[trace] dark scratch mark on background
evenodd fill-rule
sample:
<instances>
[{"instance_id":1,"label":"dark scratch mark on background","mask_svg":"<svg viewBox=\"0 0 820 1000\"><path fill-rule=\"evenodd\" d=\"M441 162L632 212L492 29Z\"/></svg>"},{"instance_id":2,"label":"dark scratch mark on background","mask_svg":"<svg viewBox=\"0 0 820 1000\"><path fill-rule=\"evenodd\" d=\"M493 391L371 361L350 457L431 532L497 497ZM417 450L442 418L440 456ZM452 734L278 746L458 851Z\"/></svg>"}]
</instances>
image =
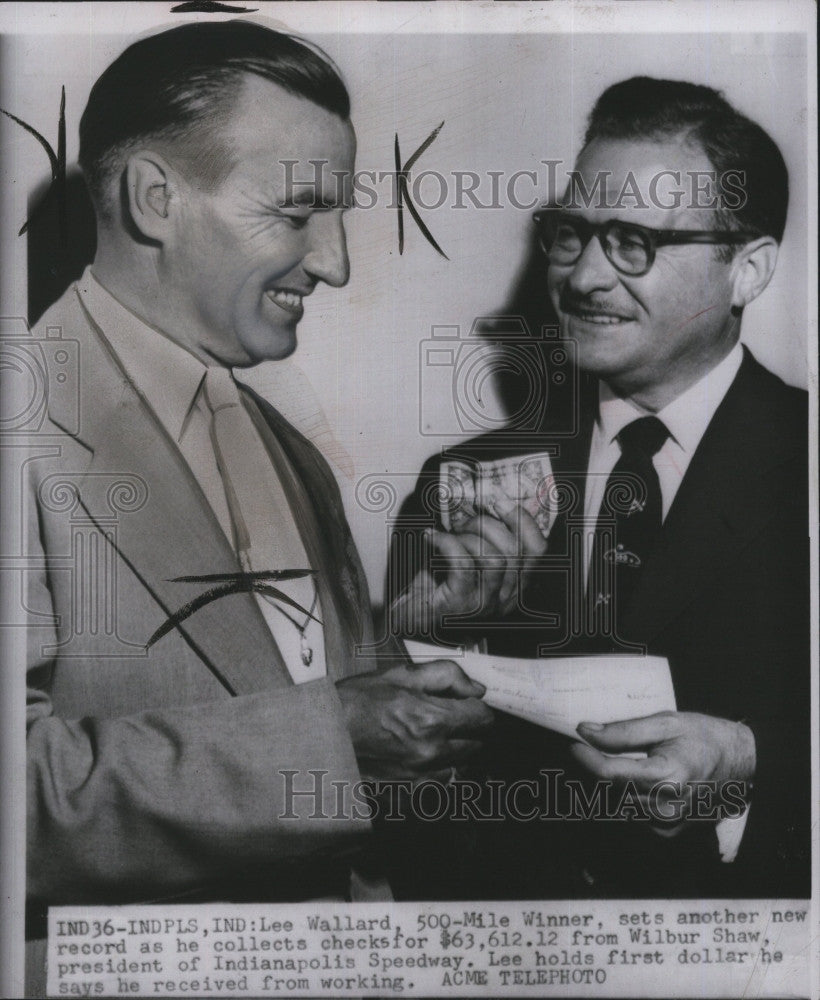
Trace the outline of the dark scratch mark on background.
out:
<instances>
[{"instance_id":1,"label":"dark scratch mark on background","mask_svg":"<svg viewBox=\"0 0 820 1000\"><path fill-rule=\"evenodd\" d=\"M25 234L31 223L50 201L52 198L56 199L58 208L60 241L63 249L67 242L66 207L65 191L66 179L66 134L65 111L65 85L61 90L61 98L58 122L58 145L56 155L48 142L37 130L15 115L1 108L0 112L19 125L37 140L48 157L51 169L51 184L46 196L34 212L26 221L18 232L18 236Z\"/></svg>"},{"instance_id":2,"label":"dark scratch mark on background","mask_svg":"<svg viewBox=\"0 0 820 1000\"><path fill-rule=\"evenodd\" d=\"M189 0L189 2L181 3L171 8L171 13L249 13L258 11L258 8L252 8L238 7L218 2L215 0Z\"/></svg>"},{"instance_id":3,"label":"dark scratch mark on background","mask_svg":"<svg viewBox=\"0 0 820 1000\"><path fill-rule=\"evenodd\" d=\"M421 218L416 207L413 203L408 181L410 170L435 140L444 125L443 120L421 144L402 167L398 133L395 134L394 147L394 155L397 175L396 204L397 209L399 253L403 254L404 240L404 229L403 208L405 204L410 214L428 243L443 257L449 261L448 256L441 248Z\"/></svg>"}]
</instances>

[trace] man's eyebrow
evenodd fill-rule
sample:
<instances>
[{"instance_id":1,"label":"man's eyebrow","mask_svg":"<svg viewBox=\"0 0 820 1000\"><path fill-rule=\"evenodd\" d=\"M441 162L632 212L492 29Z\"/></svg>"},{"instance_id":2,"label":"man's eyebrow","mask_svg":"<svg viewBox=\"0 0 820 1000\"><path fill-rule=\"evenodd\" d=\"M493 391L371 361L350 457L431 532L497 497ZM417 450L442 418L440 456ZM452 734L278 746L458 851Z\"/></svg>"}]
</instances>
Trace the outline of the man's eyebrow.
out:
<instances>
[{"instance_id":1,"label":"man's eyebrow","mask_svg":"<svg viewBox=\"0 0 820 1000\"><path fill-rule=\"evenodd\" d=\"M297 190L285 192L280 203L283 208L287 206L313 208L335 208L340 199L323 194L310 184L300 185Z\"/></svg>"},{"instance_id":2,"label":"man's eyebrow","mask_svg":"<svg viewBox=\"0 0 820 1000\"><path fill-rule=\"evenodd\" d=\"M319 211L328 211L337 208L349 207L346 200L333 197L326 197L311 190L302 190L301 192L284 195L279 203L279 208L308 208Z\"/></svg>"},{"instance_id":3,"label":"man's eyebrow","mask_svg":"<svg viewBox=\"0 0 820 1000\"><path fill-rule=\"evenodd\" d=\"M315 190L303 189L297 192L291 192L283 196L281 203L283 207L290 206L305 206L312 207L318 204L325 204L324 200L316 194Z\"/></svg>"}]
</instances>

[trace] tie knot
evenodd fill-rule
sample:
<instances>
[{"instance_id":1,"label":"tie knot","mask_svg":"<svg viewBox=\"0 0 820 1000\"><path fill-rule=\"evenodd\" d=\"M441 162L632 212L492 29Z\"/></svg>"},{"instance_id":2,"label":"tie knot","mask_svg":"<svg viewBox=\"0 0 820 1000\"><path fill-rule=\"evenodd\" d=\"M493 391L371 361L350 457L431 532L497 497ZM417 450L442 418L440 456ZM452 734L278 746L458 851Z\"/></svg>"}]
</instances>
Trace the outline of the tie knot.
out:
<instances>
[{"instance_id":1,"label":"tie knot","mask_svg":"<svg viewBox=\"0 0 820 1000\"><path fill-rule=\"evenodd\" d=\"M638 450L649 457L654 456L661 448L669 435L668 429L661 420L653 416L646 416L635 420L624 427L617 436L622 451L629 450Z\"/></svg>"},{"instance_id":2,"label":"tie knot","mask_svg":"<svg viewBox=\"0 0 820 1000\"><path fill-rule=\"evenodd\" d=\"M224 408L240 405L240 400L236 384L229 369L217 366L207 367L205 381L205 395L207 404L212 413Z\"/></svg>"}]
</instances>

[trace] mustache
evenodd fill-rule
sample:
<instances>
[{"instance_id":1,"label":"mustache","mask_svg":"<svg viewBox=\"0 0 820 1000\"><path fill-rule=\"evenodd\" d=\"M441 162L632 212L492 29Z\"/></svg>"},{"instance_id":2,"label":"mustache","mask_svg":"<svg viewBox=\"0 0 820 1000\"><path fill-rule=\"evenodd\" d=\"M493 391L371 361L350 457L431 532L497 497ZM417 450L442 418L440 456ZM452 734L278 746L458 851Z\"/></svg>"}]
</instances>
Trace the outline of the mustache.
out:
<instances>
[{"instance_id":1,"label":"mustache","mask_svg":"<svg viewBox=\"0 0 820 1000\"><path fill-rule=\"evenodd\" d=\"M559 309L563 312L571 313L584 312L592 312L609 313L624 318L630 318L621 306L605 298L592 298L575 294L564 288L559 297Z\"/></svg>"}]
</instances>

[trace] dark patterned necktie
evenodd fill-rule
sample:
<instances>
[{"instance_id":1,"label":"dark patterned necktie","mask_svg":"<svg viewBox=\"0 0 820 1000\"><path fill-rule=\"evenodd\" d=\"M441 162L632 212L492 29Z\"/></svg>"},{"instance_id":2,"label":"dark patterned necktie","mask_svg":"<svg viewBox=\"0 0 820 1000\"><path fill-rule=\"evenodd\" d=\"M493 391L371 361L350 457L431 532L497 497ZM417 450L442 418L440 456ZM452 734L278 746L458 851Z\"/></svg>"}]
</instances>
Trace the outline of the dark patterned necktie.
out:
<instances>
[{"instance_id":1,"label":"dark patterned necktie","mask_svg":"<svg viewBox=\"0 0 820 1000\"><path fill-rule=\"evenodd\" d=\"M607 481L593 541L587 585L588 610L594 635L621 636L621 625L635 593L646 563L654 547L662 522L662 500L659 480L652 459L665 443L669 433L665 425L656 417L649 416L635 419L616 436L622 452Z\"/></svg>"}]
</instances>

